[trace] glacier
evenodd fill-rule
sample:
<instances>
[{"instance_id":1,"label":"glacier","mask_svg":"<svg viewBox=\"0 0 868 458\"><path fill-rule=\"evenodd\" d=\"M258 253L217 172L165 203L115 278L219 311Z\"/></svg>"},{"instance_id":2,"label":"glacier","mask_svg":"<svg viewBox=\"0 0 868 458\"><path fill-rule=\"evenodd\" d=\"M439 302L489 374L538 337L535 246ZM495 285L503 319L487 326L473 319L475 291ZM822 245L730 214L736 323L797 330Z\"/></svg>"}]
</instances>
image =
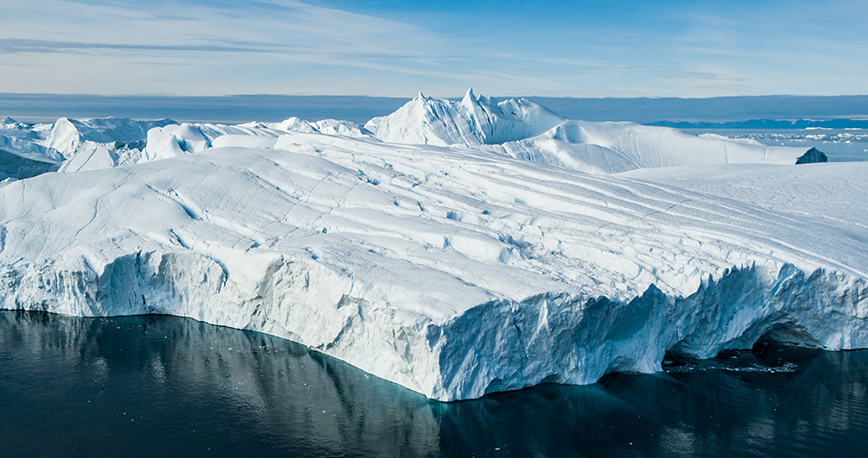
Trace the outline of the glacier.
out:
<instances>
[{"instance_id":1,"label":"glacier","mask_svg":"<svg viewBox=\"0 0 868 458\"><path fill-rule=\"evenodd\" d=\"M41 126L5 121L0 135L16 139L16 154L38 154L58 167L30 177L11 177L0 184L0 309L45 311L78 316L170 314L291 339L436 400L452 401L544 383L589 384L609 372L658 372L667 350L705 359L723 350L749 348L761 338L834 350L868 348L868 226L865 222L868 163L831 163L816 149L775 147L630 123L594 123L569 120L524 99L497 100L468 92L461 102L419 96L391 115L361 125L338 120L261 122L232 125L123 120L67 120Z\"/></svg>"}]
</instances>

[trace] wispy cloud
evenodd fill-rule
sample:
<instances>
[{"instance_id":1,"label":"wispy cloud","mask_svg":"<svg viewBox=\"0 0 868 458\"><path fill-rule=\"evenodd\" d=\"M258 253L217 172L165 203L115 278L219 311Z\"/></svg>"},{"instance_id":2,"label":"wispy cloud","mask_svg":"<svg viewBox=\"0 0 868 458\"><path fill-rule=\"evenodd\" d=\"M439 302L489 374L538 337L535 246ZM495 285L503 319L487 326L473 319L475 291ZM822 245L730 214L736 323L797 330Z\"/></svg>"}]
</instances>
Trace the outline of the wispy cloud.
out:
<instances>
[{"instance_id":1,"label":"wispy cloud","mask_svg":"<svg viewBox=\"0 0 868 458\"><path fill-rule=\"evenodd\" d=\"M334 0L328 4L348 6L344 9L291 0L230 1L226 0L42 0L35 2L0 0L0 54L4 71L0 73L0 92L154 93L209 95L257 92L380 95L413 95L418 89L434 95L459 96L467 86L476 85L479 92L495 94L621 94L695 96L730 95L741 93L864 93L863 75L868 72L868 33L862 24L868 17L868 6L860 0L836 0L826 3L798 0L785 4L736 0L737 7L722 7L706 2L555 2L556 6L528 8L513 0L493 14L483 14L491 3L469 1L466 12L452 4L425 3L430 12L417 9L406 14L391 2L388 11L377 8L384 3Z\"/></svg>"},{"instance_id":2,"label":"wispy cloud","mask_svg":"<svg viewBox=\"0 0 868 458\"><path fill-rule=\"evenodd\" d=\"M114 92L133 92L137 89L133 80L121 88L118 83L103 84L106 59L143 57L128 79L139 80L145 86L152 86L154 82L171 83L172 78L165 76L165 69L152 68L144 62L169 64L192 60L210 69L209 74L199 78L186 72L175 76L178 92L187 93L192 85L201 88L200 79L210 79L213 91L217 74L225 73L222 93L232 93L234 81L252 78L242 73L256 72L273 87L281 74L298 78L318 79L320 74L334 67L373 69L401 74L419 74L427 66L426 61L436 61L447 40L433 32L413 25L290 1L250 2L216 5L204 2L159 2L152 8L136 2L79 2L64 0L47 0L30 4L10 5L8 11L0 20L0 54L15 54L23 69L30 55L47 53L77 56L81 63L90 62L95 68L93 79L82 80L82 91L89 91L89 85ZM31 88L27 85L33 81L24 70L19 78L9 75L0 78L4 86L18 86L25 90L46 92L46 88ZM142 87L141 90L165 92L166 88ZM250 92L249 88L236 88L234 92ZM60 81L58 87L68 85L69 81ZM292 62L308 65L293 67Z\"/></svg>"},{"instance_id":3,"label":"wispy cloud","mask_svg":"<svg viewBox=\"0 0 868 458\"><path fill-rule=\"evenodd\" d=\"M103 43L88 43L65 41L35 40L28 39L0 39L0 53L52 53L101 50L136 51L158 51L213 52L272 53L295 52L312 52L313 47L291 47L267 43L250 44L240 43L234 45L165 45L143 44Z\"/></svg>"}]
</instances>

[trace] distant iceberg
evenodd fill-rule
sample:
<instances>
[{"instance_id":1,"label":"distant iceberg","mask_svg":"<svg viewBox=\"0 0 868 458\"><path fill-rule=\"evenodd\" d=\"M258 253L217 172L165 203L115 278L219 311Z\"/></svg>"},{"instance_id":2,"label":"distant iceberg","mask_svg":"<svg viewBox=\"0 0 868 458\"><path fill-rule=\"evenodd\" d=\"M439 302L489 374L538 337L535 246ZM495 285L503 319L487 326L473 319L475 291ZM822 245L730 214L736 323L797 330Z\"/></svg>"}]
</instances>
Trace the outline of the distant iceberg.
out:
<instances>
[{"instance_id":1,"label":"distant iceberg","mask_svg":"<svg viewBox=\"0 0 868 458\"><path fill-rule=\"evenodd\" d=\"M588 384L610 371L656 373L667 350L705 359L725 349L749 348L760 338L836 350L868 347L868 188L862 184L868 163L794 165L824 158L808 148L776 148L630 123L589 123L567 120L529 101L479 98L469 90L462 103L419 96L394 114L360 125L341 121L251 123L234 126L160 121L145 132L138 121L63 121L28 141L63 155L63 171L0 184L0 308L43 311L80 316L171 314L292 339L434 399L451 401L548 382Z\"/></svg>"},{"instance_id":2,"label":"distant iceberg","mask_svg":"<svg viewBox=\"0 0 868 458\"><path fill-rule=\"evenodd\" d=\"M143 140L147 135L148 130L175 123L169 119L155 121L138 121L125 118L109 118L78 120L60 118L54 124L50 134L43 145L57 151L67 160L83 149L101 144L113 144L117 147L129 142L137 142Z\"/></svg>"},{"instance_id":3,"label":"distant iceberg","mask_svg":"<svg viewBox=\"0 0 868 458\"><path fill-rule=\"evenodd\" d=\"M421 94L391 115L371 120L365 127L384 142L398 143L480 147L487 144L491 150L517 158L554 165L590 173L616 173L641 168L709 164L757 163L784 164L826 162L827 158L819 150L808 154L809 148L775 147L727 139L716 135L697 135L670 128L644 126L628 122L588 122L568 120L526 99L498 100L476 95L469 89L461 102L429 98Z\"/></svg>"},{"instance_id":4,"label":"distant iceberg","mask_svg":"<svg viewBox=\"0 0 868 458\"><path fill-rule=\"evenodd\" d=\"M426 144L443 146L460 144L470 146L504 143L536 136L563 122L564 118L539 105L524 99L509 99L498 102L496 99L475 95L470 88L461 102L426 97L422 93L391 115L373 119L364 126L382 141L396 143Z\"/></svg>"}]
</instances>

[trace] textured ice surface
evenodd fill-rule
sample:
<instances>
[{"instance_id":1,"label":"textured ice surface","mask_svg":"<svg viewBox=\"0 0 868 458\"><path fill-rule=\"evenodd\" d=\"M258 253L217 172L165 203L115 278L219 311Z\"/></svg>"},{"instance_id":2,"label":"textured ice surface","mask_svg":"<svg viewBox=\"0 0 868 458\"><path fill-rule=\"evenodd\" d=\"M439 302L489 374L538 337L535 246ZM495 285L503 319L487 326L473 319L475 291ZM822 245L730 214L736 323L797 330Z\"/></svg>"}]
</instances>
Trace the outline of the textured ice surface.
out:
<instances>
[{"instance_id":1,"label":"textured ice surface","mask_svg":"<svg viewBox=\"0 0 868 458\"><path fill-rule=\"evenodd\" d=\"M786 165L723 165L702 146L724 144L729 159L743 143L681 135L678 131L622 124L561 123L557 128L579 128L586 138L622 140L598 147L630 153L639 169L622 176L584 173L550 160L515 159L482 139L476 146L439 146L388 143L371 137L361 127L333 121L313 123L290 119L279 125L172 124L151 129L137 165L107 168L112 150L82 149L63 164L68 170L0 184L0 308L49 311L71 315L100 316L158 313L186 316L216 324L260 331L295 340L435 399L455 400L547 382L592 383L608 371L659 372L665 350L706 358L724 349L749 347L760 337L832 349L868 347L868 228L864 222L865 164L795 164L797 149L782 149ZM513 102L495 105L510 116L507 131L533 135L540 110L522 111ZM739 153L748 159L776 157L771 151L752 149ZM702 164L679 169L653 168L687 159ZM737 191L725 187L729 176Z\"/></svg>"}]
</instances>

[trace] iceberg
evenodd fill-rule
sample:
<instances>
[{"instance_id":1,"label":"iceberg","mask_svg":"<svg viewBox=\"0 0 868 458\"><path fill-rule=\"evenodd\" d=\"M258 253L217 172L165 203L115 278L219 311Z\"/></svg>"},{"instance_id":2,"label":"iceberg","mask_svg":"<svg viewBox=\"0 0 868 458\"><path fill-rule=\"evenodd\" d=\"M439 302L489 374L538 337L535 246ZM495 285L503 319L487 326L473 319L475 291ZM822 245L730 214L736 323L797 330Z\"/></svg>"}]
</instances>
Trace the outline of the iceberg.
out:
<instances>
[{"instance_id":1,"label":"iceberg","mask_svg":"<svg viewBox=\"0 0 868 458\"><path fill-rule=\"evenodd\" d=\"M471 146L502 143L538 135L563 122L564 118L539 105L525 99L509 99L501 101L490 97L476 96L470 88L460 102L427 97L422 93L391 115L372 119L364 127L376 137L386 142L397 143L426 144L443 146L461 144Z\"/></svg>"},{"instance_id":2,"label":"iceberg","mask_svg":"<svg viewBox=\"0 0 868 458\"><path fill-rule=\"evenodd\" d=\"M646 126L629 122L589 122L568 120L526 99L499 100L474 94L471 88L460 102L430 98L421 94L391 115L373 119L365 126L376 138L392 143L482 147L513 157L596 174L618 173L636 169L720 163L724 164L749 163L790 164L827 162L826 155L815 149L765 146L756 142L732 140L713 134L696 135L672 128Z\"/></svg>"},{"instance_id":3,"label":"iceberg","mask_svg":"<svg viewBox=\"0 0 868 458\"><path fill-rule=\"evenodd\" d=\"M54 124L49 136L44 142L44 146L54 149L67 159L84 149L95 146L111 144L115 148L122 147L127 142L138 142L144 139L150 129L175 123L169 119L155 121L139 121L126 118L109 118L77 120L66 118L60 118Z\"/></svg>"},{"instance_id":4,"label":"iceberg","mask_svg":"<svg viewBox=\"0 0 868 458\"><path fill-rule=\"evenodd\" d=\"M795 164L808 148L767 149L758 145L626 123L589 123L567 120L527 101L478 98L469 91L461 103L418 97L394 114L360 126L342 122L250 123L236 126L168 123L138 134L145 143L137 162L118 167L107 147L80 150L65 162L68 173L49 173L0 184L0 309L35 310L78 316L171 314L294 340L433 399L452 401L549 382L588 385L610 371L657 373L667 350L703 359L727 349L749 348L761 338L834 350L868 348L868 227L863 220L868 163ZM596 167L592 170L557 160L543 144L550 139L587 147L570 155Z\"/></svg>"},{"instance_id":5,"label":"iceberg","mask_svg":"<svg viewBox=\"0 0 868 458\"><path fill-rule=\"evenodd\" d=\"M41 142L45 139L46 131L50 129L50 125L29 125L7 117L0 121L0 180L7 179L22 179L57 170L64 159L62 155L53 149L42 146Z\"/></svg>"},{"instance_id":6,"label":"iceberg","mask_svg":"<svg viewBox=\"0 0 868 458\"><path fill-rule=\"evenodd\" d=\"M646 126L628 122L596 122L566 121L540 135L500 145L500 149L507 155L532 161L543 162L589 173L608 174L640 169L717 164L798 164L828 162L827 156L816 149L808 147L802 148L766 146L758 143L734 140L715 135L698 135L670 128Z\"/></svg>"},{"instance_id":7,"label":"iceberg","mask_svg":"<svg viewBox=\"0 0 868 458\"><path fill-rule=\"evenodd\" d=\"M278 123L249 123L236 126L216 124L184 123L180 125L174 124L149 130L147 136L147 145L142 161L156 160L199 152L214 147L239 146L269 148L273 148L279 136L290 132L315 133L348 137L369 137L370 133L360 126L349 121L324 120L312 123L293 117Z\"/></svg>"}]
</instances>

